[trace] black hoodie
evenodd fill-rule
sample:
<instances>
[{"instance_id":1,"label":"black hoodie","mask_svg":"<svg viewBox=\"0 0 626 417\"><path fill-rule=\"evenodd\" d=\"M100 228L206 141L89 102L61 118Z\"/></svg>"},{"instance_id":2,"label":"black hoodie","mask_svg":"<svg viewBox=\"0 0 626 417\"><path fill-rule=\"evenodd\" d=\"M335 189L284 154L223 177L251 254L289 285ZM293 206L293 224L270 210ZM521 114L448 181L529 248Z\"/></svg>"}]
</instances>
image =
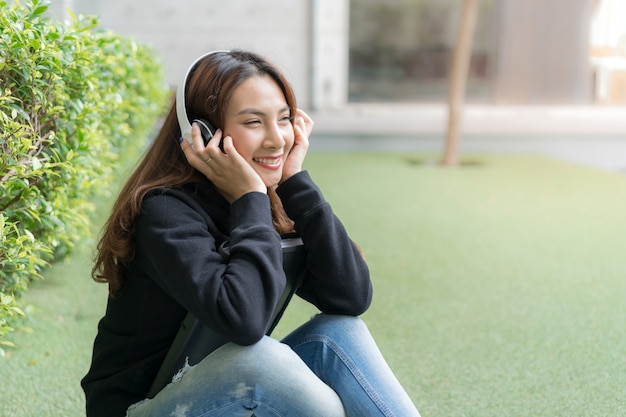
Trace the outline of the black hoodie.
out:
<instances>
[{"instance_id":1,"label":"black hoodie","mask_svg":"<svg viewBox=\"0 0 626 417\"><path fill-rule=\"evenodd\" d=\"M187 312L191 312L206 325L226 335L230 341L243 345L253 344L263 337L275 306L285 286L280 237L272 225L269 196L252 191L230 204L208 182L175 189L155 189L144 198L141 212L136 219L134 232L135 254L126 271L124 284L108 302L105 316L99 322L90 370L80 383L85 391L88 417L123 417L130 405L143 400ZM369 307L373 295L367 264L307 172L303 171L284 182L277 190L287 214L294 222L305 248L307 274L297 294L317 307L321 312L331 314L360 315ZM229 240L230 258L226 262L216 249L225 240Z\"/></svg>"}]
</instances>

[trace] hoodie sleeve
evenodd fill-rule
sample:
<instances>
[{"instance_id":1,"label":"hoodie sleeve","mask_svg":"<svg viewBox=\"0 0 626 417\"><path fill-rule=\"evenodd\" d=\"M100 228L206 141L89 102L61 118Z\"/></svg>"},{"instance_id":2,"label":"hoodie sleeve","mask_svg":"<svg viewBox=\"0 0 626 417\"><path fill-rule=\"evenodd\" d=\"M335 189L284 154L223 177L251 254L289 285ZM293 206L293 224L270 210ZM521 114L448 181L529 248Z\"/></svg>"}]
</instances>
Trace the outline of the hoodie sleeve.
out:
<instances>
[{"instance_id":1,"label":"hoodie sleeve","mask_svg":"<svg viewBox=\"0 0 626 417\"><path fill-rule=\"evenodd\" d=\"M319 188L315 185L307 171L303 171L291 177L277 188L277 192L289 217L295 222L295 228L303 240L306 256L307 274L302 286L298 291L299 296L312 303L324 313L358 315L366 311L372 300L372 287L368 267L359 250L348 235L343 225L333 212L330 205L324 198Z\"/></svg>"},{"instance_id":2,"label":"hoodie sleeve","mask_svg":"<svg viewBox=\"0 0 626 417\"><path fill-rule=\"evenodd\" d=\"M183 306L208 326L224 334L235 343L246 345L257 342L264 334L274 308L285 286L280 237L273 228L268 195L251 191L230 205L230 256L227 261L220 255L212 221L204 210L189 196L182 192L167 191L163 193L149 195L144 200L141 214L137 217L135 233L136 251L134 261L141 269Z\"/></svg>"}]
</instances>

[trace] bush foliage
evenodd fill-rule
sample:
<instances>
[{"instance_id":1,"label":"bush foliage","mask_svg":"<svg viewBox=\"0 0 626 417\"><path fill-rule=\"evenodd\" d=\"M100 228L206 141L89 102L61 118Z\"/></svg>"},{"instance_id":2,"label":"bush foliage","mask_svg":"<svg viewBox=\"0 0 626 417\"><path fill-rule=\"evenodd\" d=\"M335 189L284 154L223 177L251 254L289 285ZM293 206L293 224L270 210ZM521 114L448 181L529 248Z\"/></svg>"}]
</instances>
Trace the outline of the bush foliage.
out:
<instances>
[{"instance_id":1,"label":"bush foliage","mask_svg":"<svg viewBox=\"0 0 626 417\"><path fill-rule=\"evenodd\" d=\"M42 267L69 254L75 243L88 232L89 216L93 209L92 198L104 193L121 160L121 155L132 155L142 148L157 118L163 111L167 93L159 59L151 48L97 27L97 17L73 17L73 22L64 24L47 16L48 3L34 0L27 3L14 2L11 6L0 0L0 336L0 355L4 354L3 346L13 346L6 336L14 328L15 318L24 314L19 301L31 280L41 277Z\"/></svg>"}]
</instances>

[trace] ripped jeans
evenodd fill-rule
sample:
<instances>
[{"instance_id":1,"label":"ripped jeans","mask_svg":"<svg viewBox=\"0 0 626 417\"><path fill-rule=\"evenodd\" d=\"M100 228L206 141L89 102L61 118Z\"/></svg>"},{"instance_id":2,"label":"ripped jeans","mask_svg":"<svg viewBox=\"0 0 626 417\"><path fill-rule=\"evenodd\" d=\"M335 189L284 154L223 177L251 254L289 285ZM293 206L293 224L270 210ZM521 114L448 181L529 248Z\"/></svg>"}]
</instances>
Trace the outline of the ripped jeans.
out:
<instances>
[{"instance_id":1,"label":"ripped jeans","mask_svg":"<svg viewBox=\"0 0 626 417\"><path fill-rule=\"evenodd\" d=\"M419 417L419 413L387 365L364 322L357 317L318 315L291 333L280 342L267 336L252 346L241 346L229 343L216 350L195 366L189 368L182 377L168 385L152 399L142 401L129 407L127 417L269 417L339 417L374 416Z\"/></svg>"}]
</instances>

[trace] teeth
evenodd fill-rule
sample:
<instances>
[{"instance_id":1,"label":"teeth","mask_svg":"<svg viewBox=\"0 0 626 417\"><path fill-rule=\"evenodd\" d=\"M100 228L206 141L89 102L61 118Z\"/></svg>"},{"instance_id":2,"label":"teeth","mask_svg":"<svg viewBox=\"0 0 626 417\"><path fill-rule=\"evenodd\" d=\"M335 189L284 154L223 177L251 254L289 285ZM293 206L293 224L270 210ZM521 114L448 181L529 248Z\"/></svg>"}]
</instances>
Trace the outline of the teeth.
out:
<instances>
[{"instance_id":1,"label":"teeth","mask_svg":"<svg viewBox=\"0 0 626 417\"><path fill-rule=\"evenodd\" d=\"M279 158L255 158L255 162L256 161L262 164L266 164L270 165L275 164L279 161Z\"/></svg>"}]
</instances>

